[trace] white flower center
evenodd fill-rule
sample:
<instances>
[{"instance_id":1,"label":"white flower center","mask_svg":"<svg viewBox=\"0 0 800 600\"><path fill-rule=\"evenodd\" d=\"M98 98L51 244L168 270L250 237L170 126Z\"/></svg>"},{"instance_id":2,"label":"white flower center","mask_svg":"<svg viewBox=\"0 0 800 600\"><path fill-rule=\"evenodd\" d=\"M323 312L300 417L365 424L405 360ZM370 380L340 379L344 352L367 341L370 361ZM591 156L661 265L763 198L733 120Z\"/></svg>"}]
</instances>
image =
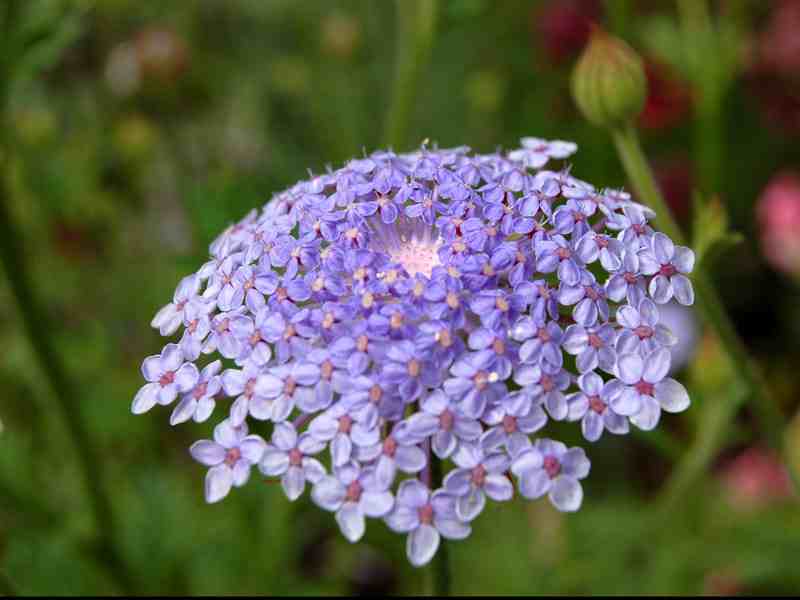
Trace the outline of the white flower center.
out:
<instances>
[{"instance_id":1,"label":"white flower center","mask_svg":"<svg viewBox=\"0 0 800 600\"><path fill-rule=\"evenodd\" d=\"M441 245L441 240L403 240L401 244L394 248L391 248L388 253L392 261L398 263L403 266L410 276L414 276L418 273L430 278L435 267L441 265L438 254L438 251Z\"/></svg>"}]
</instances>

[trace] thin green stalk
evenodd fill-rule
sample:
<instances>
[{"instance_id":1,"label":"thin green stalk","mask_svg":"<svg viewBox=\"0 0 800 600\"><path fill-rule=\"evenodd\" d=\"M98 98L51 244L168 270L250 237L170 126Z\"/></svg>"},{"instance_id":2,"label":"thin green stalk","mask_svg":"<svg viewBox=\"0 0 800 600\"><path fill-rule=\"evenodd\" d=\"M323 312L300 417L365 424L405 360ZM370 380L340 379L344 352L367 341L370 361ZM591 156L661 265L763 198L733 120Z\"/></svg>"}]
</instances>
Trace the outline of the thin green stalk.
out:
<instances>
[{"instance_id":1,"label":"thin green stalk","mask_svg":"<svg viewBox=\"0 0 800 600\"><path fill-rule=\"evenodd\" d=\"M428 573L426 594L437 597L445 597L450 595L451 589L451 579L447 541L442 539L436 555L427 569ZM431 463L432 489L441 487L443 477L441 460L431 455L429 459Z\"/></svg>"},{"instance_id":2,"label":"thin green stalk","mask_svg":"<svg viewBox=\"0 0 800 600\"><path fill-rule=\"evenodd\" d=\"M385 143L396 149L403 149L408 141L409 124L413 113L414 103L419 90L421 77L429 61L434 39L437 13L437 0L396 0L397 15L396 46L396 75L385 130Z\"/></svg>"},{"instance_id":3,"label":"thin green stalk","mask_svg":"<svg viewBox=\"0 0 800 600\"><path fill-rule=\"evenodd\" d=\"M121 591L133 591L134 587L115 544L116 527L110 502L104 491L101 479L102 456L95 454L89 433L80 411L80 402L52 340L54 328L50 323L49 314L34 293L31 278L26 268L25 253L20 234L14 225L7 171L11 161L12 146L10 140L7 108L13 62L6 51L0 72L0 260L18 309L22 324L39 366L51 389L57 406L76 451L82 478L86 486L91 511L97 527L98 555L107 567ZM10 21L4 24L10 28Z\"/></svg>"},{"instance_id":4,"label":"thin green stalk","mask_svg":"<svg viewBox=\"0 0 800 600\"><path fill-rule=\"evenodd\" d=\"M693 85L699 92L694 118L694 152L698 166L700 187L704 193L719 190L724 153L723 101L726 90L732 78L733 63L722 58L707 60L708 55L718 56L723 51L720 30L721 24L715 28L707 0L678 0L677 4L684 40L685 58Z\"/></svg>"},{"instance_id":5,"label":"thin green stalk","mask_svg":"<svg viewBox=\"0 0 800 600\"><path fill-rule=\"evenodd\" d=\"M654 514L656 523L662 524L669 522L666 518L678 505L682 498L687 497L690 490L701 476L714 458L719 447L724 443L738 407L745 394L739 393L734 400L727 402L706 402L699 408L702 412L698 421L698 430L702 434L696 436L688 448L682 461L672 477L668 480L660 494L658 507Z\"/></svg>"},{"instance_id":6,"label":"thin green stalk","mask_svg":"<svg viewBox=\"0 0 800 600\"><path fill-rule=\"evenodd\" d=\"M761 427L767 441L777 450L783 447L782 431L784 419L769 392L769 388L759 369L750 356L727 313L709 275L702 264L697 264L692 278L698 302L697 307L706 324L719 339L722 350L754 399ZM639 199L657 212L656 221L660 229L678 243L685 245L685 238L658 189L633 125L612 132L614 141L625 170ZM676 472L674 478L691 477L691 473L703 471L714 452L704 452L700 461L689 452ZM724 415L730 421L743 398L733 396L722 400L732 409ZM706 440L702 443L715 444L714 449L721 440ZM699 435L710 437L709 430L701 430Z\"/></svg>"},{"instance_id":7,"label":"thin green stalk","mask_svg":"<svg viewBox=\"0 0 800 600\"><path fill-rule=\"evenodd\" d=\"M0 595L8 597L14 597L18 595L17 589L13 582L7 574L2 570L0 570Z\"/></svg>"}]
</instances>

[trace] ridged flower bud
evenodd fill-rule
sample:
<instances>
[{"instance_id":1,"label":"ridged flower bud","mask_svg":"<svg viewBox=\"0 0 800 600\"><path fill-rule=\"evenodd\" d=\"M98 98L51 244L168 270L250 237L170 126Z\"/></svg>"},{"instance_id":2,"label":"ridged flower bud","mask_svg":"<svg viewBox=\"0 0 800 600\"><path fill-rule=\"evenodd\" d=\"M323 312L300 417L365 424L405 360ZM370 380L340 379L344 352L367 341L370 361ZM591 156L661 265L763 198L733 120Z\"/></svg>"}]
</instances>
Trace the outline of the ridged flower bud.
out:
<instances>
[{"instance_id":1,"label":"ridged flower bud","mask_svg":"<svg viewBox=\"0 0 800 600\"><path fill-rule=\"evenodd\" d=\"M646 97L647 83L642 60L628 44L600 29L595 28L588 44L574 70L572 78L572 92L576 104L587 120L596 125L609 128L617 128L632 122L642 111Z\"/></svg>"}]
</instances>

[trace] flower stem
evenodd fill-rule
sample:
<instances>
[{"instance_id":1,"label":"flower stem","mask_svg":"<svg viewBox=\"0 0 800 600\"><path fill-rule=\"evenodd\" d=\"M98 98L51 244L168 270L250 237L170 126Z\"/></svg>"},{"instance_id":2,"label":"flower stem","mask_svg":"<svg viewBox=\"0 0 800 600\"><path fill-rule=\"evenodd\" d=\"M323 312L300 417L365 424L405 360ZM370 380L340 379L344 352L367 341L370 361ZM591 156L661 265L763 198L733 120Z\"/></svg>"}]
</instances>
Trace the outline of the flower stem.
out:
<instances>
[{"instance_id":1,"label":"flower stem","mask_svg":"<svg viewBox=\"0 0 800 600\"><path fill-rule=\"evenodd\" d=\"M108 568L120 591L134 591L132 580L116 547L115 526L111 504L103 489L101 470L103 457L95 454L85 420L81 417L81 405L52 340L54 328L49 323L49 315L34 293L30 275L27 271L25 261L26 254L19 234L12 220L11 197L8 181L8 172L12 157L11 130L7 110L13 61L5 51L5 60L0 63L0 262L4 270L31 348L48 383L76 452L82 477L86 486L90 506L97 528L97 554Z\"/></svg>"},{"instance_id":2,"label":"flower stem","mask_svg":"<svg viewBox=\"0 0 800 600\"><path fill-rule=\"evenodd\" d=\"M439 546L438 550L431 563L427 568L428 573L426 594L438 597L450 596L451 577L448 550L448 546L446 540L442 539ZM431 467L432 483L431 490L441 487L443 478L442 465L442 461L434 456L430 456L429 463Z\"/></svg>"},{"instance_id":3,"label":"flower stem","mask_svg":"<svg viewBox=\"0 0 800 600\"><path fill-rule=\"evenodd\" d=\"M16 587L10 577L6 574L4 570L0 570L0 594L7 597L13 597L18 595Z\"/></svg>"},{"instance_id":4,"label":"flower stem","mask_svg":"<svg viewBox=\"0 0 800 600\"><path fill-rule=\"evenodd\" d=\"M435 33L437 6L437 0L396 0L397 17L396 44L396 69L395 80L385 128L385 143L396 149L402 149L408 141L408 132L421 77L430 57Z\"/></svg>"},{"instance_id":5,"label":"flower stem","mask_svg":"<svg viewBox=\"0 0 800 600\"><path fill-rule=\"evenodd\" d=\"M768 386L758 367L752 359L738 334L710 277L702 263L697 265L692 277L698 301L697 306L706 324L720 340L722 350L754 399L762 432L771 446L780 450L783 444L782 431L784 419L778 407L770 395ZM612 131L613 139L624 168L640 200L654 209L657 213L656 222L661 230L677 243L685 245L685 238L658 188L634 127L631 125ZM703 460L696 460L690 451L684 458L673 478L684 478L688 476L684 471L697 474L704 469L713 457L715 448L723 441L719 438L708 442L714 447L702 453ZM724 401L736 408L745 397L729 396ZM724 419L731 421L735 414L735 410L724 413ZM707 435L707 430L701 430L701 435Z\"/></svg>"}]
</instances>

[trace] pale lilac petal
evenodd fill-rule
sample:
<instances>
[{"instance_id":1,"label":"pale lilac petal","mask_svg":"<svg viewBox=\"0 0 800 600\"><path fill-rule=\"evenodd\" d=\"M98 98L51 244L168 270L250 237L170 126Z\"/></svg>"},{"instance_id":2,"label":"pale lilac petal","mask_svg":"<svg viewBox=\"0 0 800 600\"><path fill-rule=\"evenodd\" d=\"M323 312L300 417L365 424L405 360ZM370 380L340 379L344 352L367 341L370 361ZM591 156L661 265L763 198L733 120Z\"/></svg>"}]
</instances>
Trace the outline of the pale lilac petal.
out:
<instances>
[{"instance_id":1,"label":"pale lilac petal","mask_svg":"<svg viewBox=\"0 0 800 600\"><path fill-rule=\"evenodd\" d=\"M619 378L626 384L632 385L640 381L644 372L644 363L642 358L637 354L625 354L618 357L618 364Z\"/></svg>"},{"instance_id":2,"label":"pale lilac petal","mask_svg":"<svg viewBox=\"0 0 800 600\"><path fill-rule=\"evenodd\" d=\"M410 533L407 539L406 551L409 561L413 566L418 567L425 565L433 558L438 548L440 541L440 534L432 525L423 524Z\"/></svg>"},{"instance_id":3,"label":"pale lilac petal","mask_svg":"<svg viewBox=\"0 0 800 600\"><path fill-rule=\"evenodd\" d=\"M207 503L214 503L223 499L229 492L233 483L233 474L231 470L227 465L222 464L212 468L207 472L205 480L205 498Z\"/></svg>"},{"instance_id":4,"label":"pale lilac petal","mask_svg":"<svg viewBox=\"0 0 800 600\"><path fill-rule=\"evenodd\" d=\"M472 488L467 494L458 498L456 504L456 512L459 518L464 521L470 521L476 518L482 511L486 502L486 497L482 490L478 488Z\"/></svg>"},{"instance_id":5,"label":"pale lilac petal","mask_svg":"<svg viewBox=\"0 0 800 600\"><path fill-rule=\"evenodd\" d=\"M351 502L345 502L342 506L336 513L335 519L342 533L346 539L352 543L355 543L363 537L366 525L364 515L358 503Z\"/></svg>"},{"instance_id":6,"label":"pale lilac petal","mask_svg":"<svg viewBox=\"0 0 800 600\"><path fill-rule=\"evenodd\" d=\"M675 298L679 303L685 306L693 305L694 301L694 292L690 279L684 275L680 274L672 275L671 282Z\"/></svg>"},{"instance_id":7,"label":"pale lilac petal","mask_svg":"<svg viewBox=\"0 0 800 600\"><path fill-rule=\"evenodd\" d=\"M664 304L670 301L673 295L673 288L668 278L663 275L656 275L650 282L648 289L650 295L657 304Z\"/></svg>"},{"instance_id":8,"label":"pale lilac petal","mask_svg":"<svg viewBox=\"0 0 800 600\"><path fill-rule=\"evenodd\" d=\"M654 429L658 423L660 416L660 405L655 399L647 396L643 396L641 410L635 415L629 417L630 422L642 430L647 431Z\"/></svg>"},{"instance_id":9,"label":"pale lilac petal","mask_svg":"<svg viewBox=\"0 0 800 600\"><path fill-rule=\"evenodd\" d=\"M209 440L201 440L194 443L190 448L190 452L193 458L202 464L209 466L216 466L224 461L227 451L224 447L217 443Z\"/></svg>"},{"instance_id":10,"label":"pale lilac petal","mask_svg":"<svg viewBox=\"0 0 800 600\"><path fill-rule=\"evenodd\" d=\"M305 477L303 468L295 466L293 466L286 471L281 480L282 487L287 497L290 501L294 501L300 497L304 491L306 478Z\"/></svg>"},{"instance_id":11,"label":"pale lilac petal","mask_svg":"<svg viewBox=\"0 0 800 600\"><path fill-rule=\"evenodd\" d=\"M579 482L572 477L561 475L553 480L548 496L552 504L559 510L563 512L573 512L578 510L582 502L583 495L583 491Z\"/></svg>"},{"instance_id":12,"label":"pale lilac petal","mask_svg":"<svg viewBox=\"0 0 800 600\"><path fill-rule=\"evenodd\" d=\"M170 424L173 426L187 421L194 416L198 403L192 396L186 396L177 404L170 417Z\"/></svg>"},{"instance_id":13,"label":"pale lilac petal","mask_svg":"<svg viewBox=\"0 0 800 600\"><path fill-rule=\"evenodd\" d=\"M232 469L233 481L233 485L236 487L240 487L246 484L249 479L251 466L250 462L246 460L238 460L234 465Z\"/></svg>"},{"instance_id":14,"label":"pale lilac petal","mask_svg":"<svg viewBox=\"0 0 800 600\"><path fill-rule=\"evenodd\" d=\"M175 383L179 392L187 392L194 388L198 381L200 376L198 369L193 363L186 363L180 367L175 374Z\"/></svg>"},{"instance_id":15,"label":"pale lilac petal","mask_svg":"<svg viewBox=\"0 0 800 600\"><path fill-rule=\"evenodd\" d=\"M645 363L645 367L643 375L643 379L647 382L656 384L665 377L669 370L671 362L671 351L665 347L648 355Z\"/></svg>"},{"instance_id":16,"label":"pale lilac petal","mask_svg":"<svg viewBox=\"0 0 800 600\"><path fill-rule=\"evenodd\" d=\"M243 457L253 464L258 463L261 459L264 453L266 446L265 442L260 436L254 435L250 435L243 439L240 444L240 450Z\"/></svg>"},{"instance_id":17,"label":"pale lilac petal","mask_svg":"<svg viewBox=\"0 0 800 600\"><path fill-rule=\"evenodd\" d=\"M611 408L617 413L624 416L629 416L637 414L641 409L642 404L641 395L637 392L635 388L626 387L615 397L611 399L610 404Z\"/></svg>"},{"instance_id":18,"label":"pale lilac petal","mask_svg":"<svg viewBox=\"0 0 800 600\"><path fill-rule=\"evenodd\" d=\"M394 458L398 468L406 473L416 473L422 470L425 466L427 461L424 450L416 446L399 446L396 451Z\"/></svg>"},{"instance_id":19,"label":"pale lilac petal","mask_svg":"<svg viewBox=\"0 0 800 600\"><path fill-rule=\"evenodd\" d=\"M655 385L655 397L663 410L672 413L677 413L686 410L690 404L689 396L684 386L673 378L668 378Z\"/></svg>"},{"instance_id":20,"label":"pale lilac petal","mask_svg":"<svg viewBox=\"0 0 800 600\"><path fill-rule=\"evenodd\" d=\"M387 491L368 491L366 490L361 493L360 505L365 515L374 518L382 517L388 514L394 506L394 498L391 492Z\"/></svg>"},{"instance_id":21,"label":"pale lilac petal","mask_svg":"<svg viewBox=\"0 0 800 600\"><path fill-rule=\"evenodd\" d=\"M259 467L262 473L268 476L276 476L284 474L289 468L289 457L286 452L272 446L268 446L264 452Z\"/></svg>"},{"instance_id":22,"label":"pale lilac petal","mask_svg":"<svg viewBox=\"0 0 800 600\"><path fill-rule=\"evenodd\" d=\"M385 521L391 530L398 533L407 533L417 528L420 522L417 508L412 508L398 503L389 515L386 516Z\"/></svg>"},{"instance_id":23,"label":"pale lilac petal","mask_svg":"<svg viewBox=\"0 0 800 600\"><path fill-rule=\"evenodd\" d=\"M513 495L513 485L506 476L499 474L491 474L486 476L483 488L486 495L493 500L498 501L505 501L510 499Z\"/></svg>"},{"instance_id":24,"label":"pale lilac petal","mask_svg":"<svg viewBox=\"0 0 800 600\"><path fill-rule=\"evenodd\" d=\"M336 477L330 476L325 476L314 485L312 492L311 497L315 504L326 510L331 511L338 510L344 501L346 494L346 488Z\"/></svg>"},{"instance_id":25,"label":"pale lilac petal","mask_svg":"<svg viewBox=\"0 0 800 600\"><path fill-rule=\"evenodd\" d=\"M133 414L142 414L150 410L156 405L160 388L159 384L155 383L148 383L139 390L133 400L131 410Z\"/></svg>"},{"instance_id":26,"label":"pale lilac petal","mask_svg":"<svg viewBox=\"0 0 800 600\"><path fill-rule=\"evenodd\" d=\"M441 518L435 515L434 520L434 525L443 537L447 539L460 540L467 538L471 532L471 527L467 524L455 518Z\"/></svg>"},{"instance_id":27,"label":"pale lilac petal","mask_svg":"<svg viewBox=\"0 0 800 600\"><path fill-rule=\"evenodd\" d=\"M551 480L543 469L537 469L523 472L519 478L519 491L525 498L534 499L540 498L550 490Z\"/></svg>"}]
</instances>

